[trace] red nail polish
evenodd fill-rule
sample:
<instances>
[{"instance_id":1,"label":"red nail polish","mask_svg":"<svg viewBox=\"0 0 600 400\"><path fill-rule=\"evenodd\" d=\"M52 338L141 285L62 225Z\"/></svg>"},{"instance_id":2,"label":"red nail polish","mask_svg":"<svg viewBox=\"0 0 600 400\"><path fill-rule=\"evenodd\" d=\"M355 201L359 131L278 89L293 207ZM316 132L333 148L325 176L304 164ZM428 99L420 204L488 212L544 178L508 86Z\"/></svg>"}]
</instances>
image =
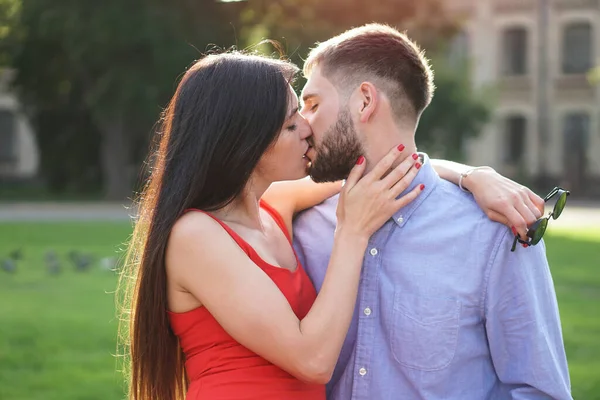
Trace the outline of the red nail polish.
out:
<instances>
[{"instance_id":1,"label":"red nail polish","mask_svg":"<svg viewBox=\"0 0 600 400\"><path fill-rule=\"evenodd\" d=\"M364 156L360 156L357 161L356 163L357 165L361 165L364 161L365 160Z\"/></svg>"},{"instance_id":2,"label":"red nail polish","mask_svg":"<svg viewBox=\"0 0 600 400\"><path fill-rule=\"evenodd\" d=\"M513 235L517 236L515 235L517 235L517 231L515 227L513 226L512 225L511 229L513 233Z\"/></svg>"},{"instance_id":3,"label":"red nail polish","mask_svg":"<svg viewBox=\"0 0 600 400\"><path fill-rule=\"evenodd\" d=\"M403 151L405 148L406 147L402 144L401 143L398 147L399 152L400 151Z\"/></svg>"},{"instance_id":4,"label":"red nail polish","mask_svg":"<svg viewBox=\"0 0 600 400\"><path fill-rule=\"evenodd\" d=\"M525 243L524 243L521 245L525 248L527 248L529 245Z\"/></svg>"},{"instance_id":5,"label":"red nail polish","mask_svg":"<svg viewBox=\"0 0 600 400\"><path fill-rule=\"evenodd\" d=\"M425 187L425 185L424 184L420 184L420 186L419 186L421 191L423 191Z\"/></svg>"},{"instance_id":6,"label":"red nail polish","mask_svg":"<svg viewBox=\"0 0 600 400\"><path fill-rule=\"evenodd\" d=\"M415 168L418 169L422 166L421 165L418 161L415 165Z\"/></svg>"},{"instance_id":7,"label":"red nail polish","mask_svg":"<svg viewBox=\"0 0 600 400\"><path fill-rule=\"evenodd\" d=\"M415 160L419 159L418 158L418 154L417 153L413 153L412 158Z\"/></svg>"}]
</instances>

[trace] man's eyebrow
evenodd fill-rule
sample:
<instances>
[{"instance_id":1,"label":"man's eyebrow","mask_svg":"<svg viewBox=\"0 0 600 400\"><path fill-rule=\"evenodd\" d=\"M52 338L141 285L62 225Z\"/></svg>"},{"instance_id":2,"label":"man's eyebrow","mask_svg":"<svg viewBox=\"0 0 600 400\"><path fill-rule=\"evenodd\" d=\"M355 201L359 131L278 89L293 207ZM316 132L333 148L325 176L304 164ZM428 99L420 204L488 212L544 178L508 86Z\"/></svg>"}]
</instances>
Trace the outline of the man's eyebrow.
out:
<instances>
[{"instance_id":1,"label":"man's eyebrow","mask_svg":"<svg viewBox=\"0 0 600 400\"><path fill-rule=\"evenodd\" d=\"M291 117L297 113L299 108L297 107L295 107L286 118L286 120L291 118Z\"/></svg>"}]
</instances>

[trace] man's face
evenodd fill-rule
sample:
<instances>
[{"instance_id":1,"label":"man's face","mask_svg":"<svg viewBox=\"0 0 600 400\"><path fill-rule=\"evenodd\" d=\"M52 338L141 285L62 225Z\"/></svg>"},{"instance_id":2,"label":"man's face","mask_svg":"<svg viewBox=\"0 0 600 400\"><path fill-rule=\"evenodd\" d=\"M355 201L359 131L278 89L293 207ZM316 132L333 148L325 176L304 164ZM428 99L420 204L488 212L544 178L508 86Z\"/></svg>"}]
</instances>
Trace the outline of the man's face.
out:
<instances>
[{"instance_id":1,"label":"man's face","mask_svg":"<svg viewBox=\"0 0 600 400\"><path fill-rule=\"evenodd\" d=\"M341 180L346 178L360 156L365 154L360 141L346 100L341 104L338 92L331 82L321 75L320 68L316 66L302 91L302 114L310 124L313 132L312 141L313 148L308 151L307 156L312 162L309 172L312 179L316 182L329 182Z\"/></svg>"}]
</instances>

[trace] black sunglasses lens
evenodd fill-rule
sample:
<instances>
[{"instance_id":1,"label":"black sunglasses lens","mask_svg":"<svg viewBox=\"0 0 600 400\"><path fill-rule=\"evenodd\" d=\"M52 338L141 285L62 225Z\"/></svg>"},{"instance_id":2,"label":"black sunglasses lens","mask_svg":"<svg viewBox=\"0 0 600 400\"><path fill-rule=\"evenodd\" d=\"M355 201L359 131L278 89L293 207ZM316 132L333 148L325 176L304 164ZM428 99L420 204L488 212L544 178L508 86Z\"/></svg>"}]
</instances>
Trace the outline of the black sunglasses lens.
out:
<instances>
[{"instance_id":1,"label":"black sunglasses lens","mask_svg":"<svg viewBox=\"0 0 600 400\"><path fill-rule=\"evenodd\" d=\"M554 207L553 214L553 219L557 219L561 214L566 204L567 198L567 192L561 191L557 202Z\"/></svg>"},{"instance_id":2,"label":"black sunglasses lens","mask_svg":"<svg viewBox=\"0 0 600 400\"><path fill-rule=\"evenodd\" d=\"M535 230L532 236L531 244L534 245L538 243L542 238L546 230L548 222L548 219L543 219L535 229Z\"/></svg>"}]
</instances>

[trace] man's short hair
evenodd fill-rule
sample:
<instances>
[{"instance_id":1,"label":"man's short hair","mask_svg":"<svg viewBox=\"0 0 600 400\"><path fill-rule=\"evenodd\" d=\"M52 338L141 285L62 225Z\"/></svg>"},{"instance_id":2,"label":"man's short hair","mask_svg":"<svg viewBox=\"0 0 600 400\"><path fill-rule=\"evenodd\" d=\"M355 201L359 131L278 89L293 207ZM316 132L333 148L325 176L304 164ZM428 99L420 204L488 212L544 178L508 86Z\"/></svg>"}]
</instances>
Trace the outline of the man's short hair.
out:
<instances>
[{"instance_id":1,"label":"man's short hair","mask_svg":"<svg viewBox=\"0 0 600 400\"><path fill-rule=\"evenodd\" d=\"M349 95L361 82L368 81L372 83L390 99L391 105L398 122L404 121L408 118L416 124L423 110L430 104L434 91L433 72L428 61L420 47L404 34L389 26L381 24L368 24L361 27L354 28L317 45L310 53L304 65L304 75L309 77L313 69L319 66L324 77L332 82L340 94Z\"/></svg>"}]
</instances>

